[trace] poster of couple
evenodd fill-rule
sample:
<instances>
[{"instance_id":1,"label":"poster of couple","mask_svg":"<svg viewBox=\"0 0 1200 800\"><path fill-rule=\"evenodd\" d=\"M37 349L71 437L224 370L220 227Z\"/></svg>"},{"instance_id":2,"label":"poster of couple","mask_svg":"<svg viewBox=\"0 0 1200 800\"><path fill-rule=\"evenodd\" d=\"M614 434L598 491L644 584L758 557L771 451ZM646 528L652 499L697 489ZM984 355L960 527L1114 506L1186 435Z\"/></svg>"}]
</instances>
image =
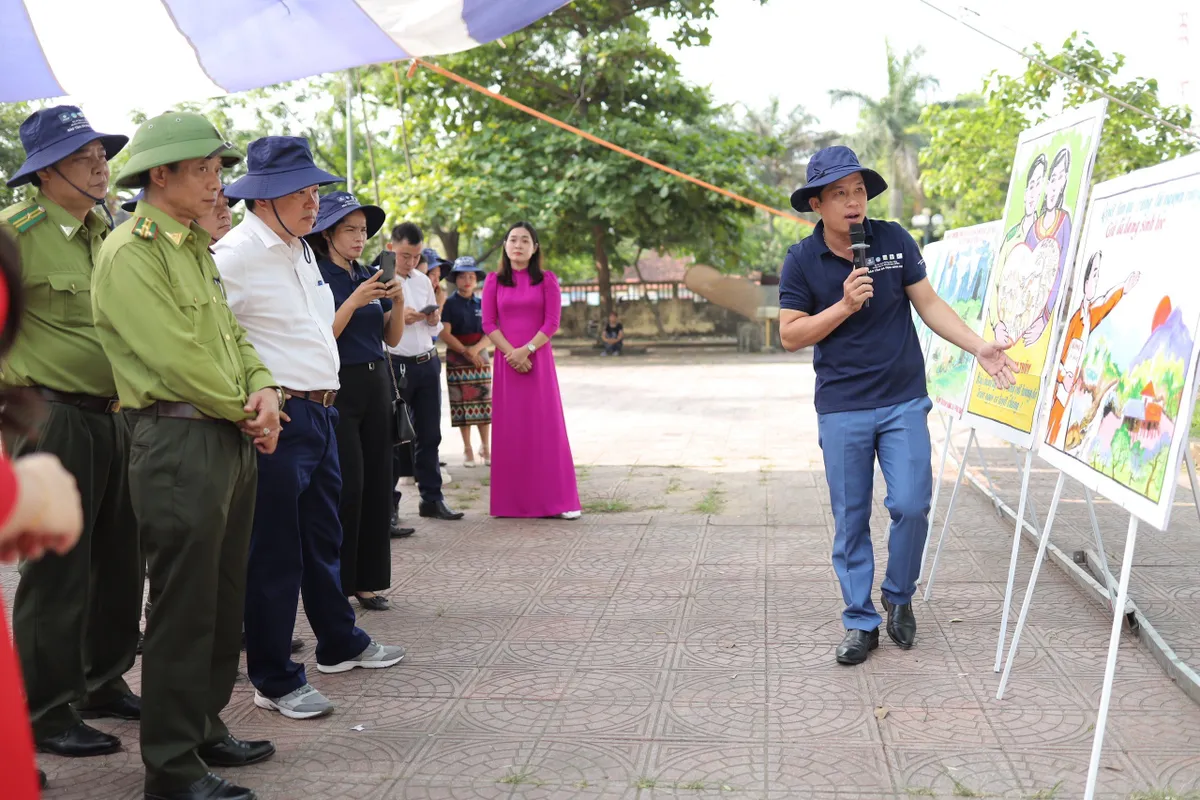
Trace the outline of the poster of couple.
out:
<instances>
[{"instance_id":1,"label":"poster of couple","mask_svg":"<svg viewBox=\"0 0 1200 800\"><path fill-rule=\"evenodd\" d=\"M1012 344L1007 354L1018 364L1016 385L1002 391L982 369L973 369L963 419L980 430L1003 438L1022 448L1034 445L1034 428L1042 401L1043 377L1053 344L1057 339L1061 307L1070 284L1071 269L1107 103L1100 100L1066 112L1024 132L1019 139L997 246L992 280L985 299L982 336L988 341Z\"/></svg>"},{"instance_id":2,"label":"poster of couple","mask_svg":"<svg viewBox=\"0 0 1200 800\"><path fill-rule=\"evenodd\" d=\"M1039 429L1039 457L1161 530L1167 525L1193 409L1200 305L1200 273L1179 259L1190 259L1190 239L1200 218L1200 155L1193 155L1100 183L1093 191L1063 331L1054 352L1047 412Z\"/></svg>"}]
</instances>

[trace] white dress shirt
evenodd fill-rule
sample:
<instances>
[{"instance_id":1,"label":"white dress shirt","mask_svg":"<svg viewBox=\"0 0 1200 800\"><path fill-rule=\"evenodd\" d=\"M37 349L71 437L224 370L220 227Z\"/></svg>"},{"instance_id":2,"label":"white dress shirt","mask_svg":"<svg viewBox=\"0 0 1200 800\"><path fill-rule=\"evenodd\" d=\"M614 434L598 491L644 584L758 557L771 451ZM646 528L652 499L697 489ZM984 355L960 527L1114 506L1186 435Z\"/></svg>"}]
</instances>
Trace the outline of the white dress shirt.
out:
<instances>
[{"instance_id":1,"label":"white dress shirt","mask_svg":"<svg viewBox=\"0 0 1200 800\"><path fill-rule=\"evenodd\" d=\"M410 325L406 325L400 342L394 347L387 347L388 352L394 355L413 357L429 352L434 346L434 340L443 328L442 324L431 325L423 319ZM397 272L397 279L402 281L405 308L419 311L431 305L436 305L437 301L432 282L427 275L414 268L407 278L400 278Z\"/></svg>"},{"instance_id":2,"label":"white dress shirt","mask_svg":"<svg viewBox=\"0 0 1200 800\"><path fill-rule=\"evenodd\" d=\"M335 307L331 289L323 280L314 253L300 241L289 245L252 212L248 212L242 221L214 246L214 257L223 282L228 304L264 363L281 386L300 391L335 390L339 388L340 359L333 330Z\"/></svg>"}]
</instances>

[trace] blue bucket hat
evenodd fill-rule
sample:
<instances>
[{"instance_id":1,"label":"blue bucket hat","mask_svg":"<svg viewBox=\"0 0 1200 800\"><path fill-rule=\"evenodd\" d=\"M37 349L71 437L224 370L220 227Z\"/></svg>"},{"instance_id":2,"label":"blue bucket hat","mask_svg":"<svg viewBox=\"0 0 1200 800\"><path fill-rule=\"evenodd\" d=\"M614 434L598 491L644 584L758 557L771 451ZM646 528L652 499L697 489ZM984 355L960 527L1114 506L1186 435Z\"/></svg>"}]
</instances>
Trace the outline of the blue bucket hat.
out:
<instances>
[{"instance_id":1,"label":"blue bucket hat","mask_svg":"<svg viewBox=\"0 0 1200 800\"><path fill-rule=\"evenodd\" d=\"M791 205L795 210L807 213L812 211L808 202L809 198L818 196L821 188L857 172L862 173L869 200L879 195L888 188L885 180L876 171L862 167L856 155L849 147L839 145L825 148L814 154L807 165L806 174L806 184L791 195Z\"/></svg>"},{"instance_id":2,"label":"blue bucket hat","mask_svg":"<svg viewBox=\"0 0 1200 800\"><path fill-rule=\"evenodd\" d=\"M470 256L460 256L453 263L453 268L443 278L450 283L455 283L458 274L475 272L478 281L482 283L486 276L483 270L478 267L475 258Z\"/></svg>"},{"instance_id":3,"label":"blue bucket hat","mask_svg":"<svg viewBox=\"0 0 1200 800\"><path fill-rule=\"evenodd\" d=\"M252 141L247 149L248 173L226 188L226 196L232 199L270 200L282 197L310 186L321 186L344 182L344 178L335 176L319 168L315 165L308 141L304 137L268 136Z\"/></svg>"},{"instance_id":4,"label":"blue bucket hat","mask_svg":"<svg viewBox=\"0 0 1200 800\"><path fill-rule=\"evenodd\" d=\"M353 194L343 191L335 191L321 196L317 219L310 233L315 234L331 228L353 211L361 210L366 217L367 237L372 238L384 224L386 216L384 211L377 206L360 204Z\"/></svg>"},{"instance_id":5,"label":"blue bucket hat","mask_svg":"<svg viewBox=\"0 0 1200 800\"><path fill-rule=\"evenodd\" d=\"M422 256L429 269L437 268L442 271L447 267L453 265L450 261L441 257L433 248L425 248L422 252Z\"/></svg>"},{"instance_id":6,"label":"blue bucket hat","mask_svg":"<svg viewBox=\"0 0 1200 800\"><path fill-rule=\"evenodd\" d=\"M120 208L129 213L134 213L137 203L144 199L145 195L145 190L143 189L130 199L121 204ZM227 205L231 208L241 201L239 199L231 198L226 195L226 199ZM223 184L222 192L228 187Z\"/></svg>"},{"instance_id":7,"label":"blue bucket hat","mask_svg":"<svg viewBox=\"0 0 1200 800\"><path fill-rule=\"evenodd\" d=\"M81 110L76 106L63 105L35 111L20 125L19 136L26 154L26 160L7 182L9 189L31 182L37 171L50 167L94 141L99 140L104 147L107 159L111 159L130 141L127 136L104 134L94 131Z\"/></svg>"}]
</instances>

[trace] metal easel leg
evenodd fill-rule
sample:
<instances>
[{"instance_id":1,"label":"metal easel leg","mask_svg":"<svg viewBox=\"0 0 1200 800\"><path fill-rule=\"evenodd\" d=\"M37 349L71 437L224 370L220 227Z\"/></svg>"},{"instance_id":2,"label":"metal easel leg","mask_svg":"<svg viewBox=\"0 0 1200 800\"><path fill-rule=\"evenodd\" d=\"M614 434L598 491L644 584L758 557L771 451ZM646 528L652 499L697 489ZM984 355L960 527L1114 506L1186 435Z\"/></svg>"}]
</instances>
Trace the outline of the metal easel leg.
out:
<instances>
[{"instance_id":1,"label":"metal easel leg","mask_svg":"<svg viewBox=\"0 0 1200 800\"><path fill-rule=\"evenodd\" d=\"M951 520L959 489L962 483L967 464L970 445L975 438L976 432L972 427L968 442L959 465L958 473L944 521L923 597L926 602L930 599L934 577L935 577L945 539Z\"/></svg>"},{"instance_id":2,"label":"metal easel leg","mask_svg":"<svg viewBox=\"0 0 1200 800\"><path fill-rule=\"evenodd\" d=\"M936 515L936 511L942 480L949 452L950 439L953 423L953 417L947 416L944 442L938 470L934 477L934 485L928 522L926 540L923 547L920 570L916 582L918 586L923 580L924 570Z\"/></svg>"},{"instance_id":3,"label":"metal easel leg","mask_svg":"<svg viewBox=\"0 0 1200 800\"><path fill-rule=\"evenodd\" d=\"M1021 486L1016 523L1013 539L1001 621L995 655L994 672L999 672L1002 665L1004 646L1006 640L1009 615L1012 598L1020 546L1022 522L1024 517L1024 510L1028 494L1030 469L1032 461L1032 451L1028 450L1025 455L1024 468L1021 472Z\"/></svg>"}]
</instances>

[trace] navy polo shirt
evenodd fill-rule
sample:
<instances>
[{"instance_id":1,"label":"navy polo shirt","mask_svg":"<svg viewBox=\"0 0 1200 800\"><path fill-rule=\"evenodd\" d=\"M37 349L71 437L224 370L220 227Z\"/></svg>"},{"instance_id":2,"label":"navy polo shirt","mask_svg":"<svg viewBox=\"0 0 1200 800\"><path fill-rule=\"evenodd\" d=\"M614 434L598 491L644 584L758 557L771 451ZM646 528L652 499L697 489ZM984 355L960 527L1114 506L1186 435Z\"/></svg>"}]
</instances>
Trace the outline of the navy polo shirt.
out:
<instances>
[{"instance_id":1,"label":"navy polo shirt","mask_svg":"<svg viewBox=\"0 0 1200 800\"><path fill-rule=\"evenodd\" d=\"M443 308L441 318L442 322L450 325L451 333L456 337L472 334L483 334L482 319L482 301L477 295L466 299L456 292L448 297Z\"/></svg>"},{"instance_id":2,"label":"navy polo shirt","mask_svg":"<svg viewBox=\"0 0 1200 800\"><path fill-rule=\"evenodd\" d=\"M916 242L898 223L868 219L864 223L874 295L869 304L850 316L815 346L814 364L816 375L815 406L819 414L887 407L927 395L924 363L905 288L926 278L925 263ZM779 288L780 308L815 315L842 301L844 294L843 285L854 265L832 252L825 246L822 221L810 236L789 249L782 268Z\"/></svg>"},{"instance_id":3,"label":"navy polo shirt","mask_svg":"<svg viewBox=\"0 0 1200 800\"><path fill-rule=\"evenodd\" d=\"M337 341L342 366L375 362L384 358L383 339L385 313L392 309L392 301L385 298L374 301L355 311ZM330 286L336 307L340 308L361 283L374 275L373 270L353 262L352 271L348 271L329 260L322 259L317 262L325 282Z\"/></svg>"}]
</instances>

